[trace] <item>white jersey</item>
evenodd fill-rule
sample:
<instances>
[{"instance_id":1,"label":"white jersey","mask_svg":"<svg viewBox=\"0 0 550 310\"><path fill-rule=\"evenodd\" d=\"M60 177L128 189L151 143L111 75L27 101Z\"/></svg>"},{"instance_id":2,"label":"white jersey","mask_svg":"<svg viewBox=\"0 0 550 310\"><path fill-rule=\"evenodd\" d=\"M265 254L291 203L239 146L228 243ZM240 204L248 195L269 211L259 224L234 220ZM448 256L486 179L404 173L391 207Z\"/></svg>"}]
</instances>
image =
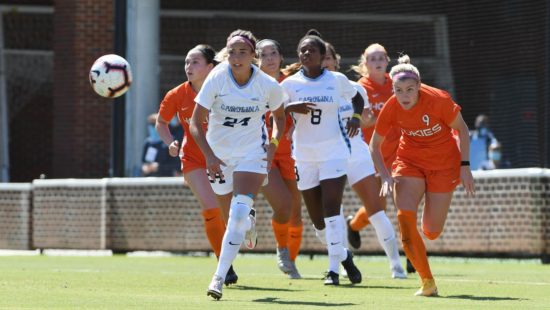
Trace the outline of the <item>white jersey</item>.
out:
<instances>
[{"instance_id":1,"label":"white jersey","mask_svg":"<svg viewBox=\"0 0 550 310\"><path fill-rule=\"evenodd\" d=\"M350 139L351 149L351 156L350 161L360 161L366 156L370 157L370 152L367 144L364 139L361 129L358 134ZM352 98L342 98L339 112L343 124L345 125L353 116L354 112L353 105L351 102ZM359 84L355 82L351 81L350 82L353 86L362 97L365 103L365 110L370 106L367 94L365 89Z\"/></svg>"},{"instance_id":2,"label":"white jersey","mask_svg":"<svg viewBox=\"0 0 550 310\"><path fill-rule=\"evenodd\" d=\"M281 84L285 92L285 104L289 105L298 102L311 102L317 106L308 114L291 113L295 124L292 141L293 151L293 158L297 161L320 162L336 159L349 159L351 149L345 127L340 118L339 113L340 104L343 98L353 98L357 92L346 77L340 73L323 70L322 74L314 79L309 78L301 71L285 79Z\"/></svg>"},{"instance_id":3,"label":"white jersey","mask_svg":"<svg viewBox=\"0 0 550 310\"><path fill-rule=\"evenodd\" d=\"M215 155L221 159L243 157L255 153L266 153L264 148L268 137L265 125L265 114L268 109L272 111L280 107L283 100L283 92L277 81L259 70L256 66L252 65L253 72L247 84L241 87L234 80L229 63L221 63L216 69L209 74L195 100L199 104L210 111L206 138Z\"/></svg>"}]
</instances>

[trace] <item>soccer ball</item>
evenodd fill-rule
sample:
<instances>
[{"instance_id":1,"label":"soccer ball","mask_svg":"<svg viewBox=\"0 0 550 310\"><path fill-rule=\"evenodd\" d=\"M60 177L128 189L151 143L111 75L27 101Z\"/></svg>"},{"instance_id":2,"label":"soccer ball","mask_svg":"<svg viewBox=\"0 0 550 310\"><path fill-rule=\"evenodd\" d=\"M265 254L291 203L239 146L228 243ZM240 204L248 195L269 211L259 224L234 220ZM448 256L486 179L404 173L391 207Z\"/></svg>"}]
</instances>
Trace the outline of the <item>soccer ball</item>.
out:
<instances>
[{"instance_id":1,"label":"soccer ball","mask_svg":"<svg viewBox=\"0 0 550 310\"><path fill-rule=\"evenodd\" d=\"M109 98L114 98L123 95L129 88L132 82L132 74L130 65L124 58L114 54L109 54L101 57L96 60L90 69L89 78L91 84L94 91L101 96Z\"/></svg>"}]
</instances>

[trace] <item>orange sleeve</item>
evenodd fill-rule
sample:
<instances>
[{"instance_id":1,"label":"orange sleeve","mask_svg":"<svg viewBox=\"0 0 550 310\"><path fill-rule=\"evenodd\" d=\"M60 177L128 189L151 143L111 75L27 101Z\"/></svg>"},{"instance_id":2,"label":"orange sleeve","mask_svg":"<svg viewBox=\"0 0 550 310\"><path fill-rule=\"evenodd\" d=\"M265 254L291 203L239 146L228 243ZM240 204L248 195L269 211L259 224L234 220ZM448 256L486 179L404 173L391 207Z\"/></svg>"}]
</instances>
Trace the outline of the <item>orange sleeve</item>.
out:
<instances>
[{"instance_id":1,"label":"orange sleeve","mask_svg":"<svg viewBox=\"0 0 550 310\"><path fill-rule=\"evenodd\" d=\"M160 105L159 111L159 115L161 116L163 120L170 122L174 116L177 112L177 98L176 93L174 90L170 90L165 96Z\"/></svg>"},{"instance_id":2,"label":"orange sleeve","mask_svg":"<svg viewBox=\"0 0 550 310\"><path fill-rule=\"evenodd\" d=\"M454 121L461 110L461 107L457 104L449 97L450 98L444 98L441 103L441 116L443 121L448 125L452 123Z\"/></svg>"},{"instance_id":3,"label":"orange sleeve","mask_svg":"<svg viewBox=\"0 0 550 310\"><path fill-rule=\"evenodd\" d=\"M382 136L386 136L392 127L393 125L393 118L394 112L393 105L394 101L388 101L384 106L380 112L377 118L375 126L375 131L378 135Z\"/></svg>"}]
</instances>

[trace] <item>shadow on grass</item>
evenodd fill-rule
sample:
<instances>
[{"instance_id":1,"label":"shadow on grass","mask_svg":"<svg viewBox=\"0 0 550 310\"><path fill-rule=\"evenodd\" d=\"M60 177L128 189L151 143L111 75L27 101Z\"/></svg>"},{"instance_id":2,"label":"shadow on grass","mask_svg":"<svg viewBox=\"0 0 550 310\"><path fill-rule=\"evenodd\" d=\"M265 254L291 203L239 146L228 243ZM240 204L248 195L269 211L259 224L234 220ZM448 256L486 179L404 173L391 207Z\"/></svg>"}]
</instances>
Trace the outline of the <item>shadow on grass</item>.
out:
<instances>
[{"instance_id":1,"label":"shadow on grass","mask_svg":"<svg viewBox=\"0 0 550 310\"><path fill-rule=\"evenodd\" d=\"M337 303L315 302L300 301L282 300L277 299L279 298L272 297L268 297L260 299L252 300L253 302L273 304L286 305L300 305L307 306L330 307L345 307L357 305L359 304L349 303Z\"/></svg>"},{"instance_id":2,"label":"shadow on grass","mask_svg":"<svg viewBox=\"0 0 550 310\"><path fill-rule=\"evenodd\" d=\"M304 291L302 290L293 289L279 288L260 287L241 285L234 285L229 288L233 289L244 290L261 291L265 291L284 292L293 292Z\"/></svg>"},{"instance_id":3,"label":"shadow on grass","mask_svg":"<svg viewBox=\"0 0 550 310\"><path fill-rule=\"evenodd\" d=\"M504 297L484 296L463 295L451 295L447 296L440 296L444 298L458 299L462 299L480 301L522 301L529 300L524 298Z\"/></svg>"}]
</instances>

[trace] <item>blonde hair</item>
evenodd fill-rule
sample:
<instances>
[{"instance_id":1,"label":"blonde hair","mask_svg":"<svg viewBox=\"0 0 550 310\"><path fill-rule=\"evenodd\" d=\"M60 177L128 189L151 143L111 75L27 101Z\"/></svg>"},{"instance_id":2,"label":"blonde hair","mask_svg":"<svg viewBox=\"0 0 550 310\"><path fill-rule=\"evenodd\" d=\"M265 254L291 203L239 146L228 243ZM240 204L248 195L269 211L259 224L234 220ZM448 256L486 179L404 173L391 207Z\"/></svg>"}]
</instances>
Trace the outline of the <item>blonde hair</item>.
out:
<instances>
[{"instance_id":1,"label":"blonde hair","mask_svg":"<svg viewBox=\"0 0 550 310\"><path fill-rule=\"evenodd\" d=\"M401 55L398 59L398 64L392 67L389 74L391 79L393 80L394 76L400 73L404 72L405 73L411 73L417 76L418 78L418 82L420 82L420 75L419 71L415 66L410 63L411 61L409 56L405 54ZM405 79L408 76L404 76Z\"/></svg>"},{"instance_id":2,"label":"blonde hair","mask_svg":"<svg viewBox=\"0 0 550 310\"><path fill-rule=\"evenodd\" d=\"M356 65L351 66L350 69L356 72L359 76L363 77L368 75L368 69L366 65L367 61L368 55L376 51L383 51L389 64L390 58L387 54L386 50L382 45L378 43L373 43L375 44L371 44L366 48L361 56L358 61L358 64Z\"/></svg>"}]
</instances>

